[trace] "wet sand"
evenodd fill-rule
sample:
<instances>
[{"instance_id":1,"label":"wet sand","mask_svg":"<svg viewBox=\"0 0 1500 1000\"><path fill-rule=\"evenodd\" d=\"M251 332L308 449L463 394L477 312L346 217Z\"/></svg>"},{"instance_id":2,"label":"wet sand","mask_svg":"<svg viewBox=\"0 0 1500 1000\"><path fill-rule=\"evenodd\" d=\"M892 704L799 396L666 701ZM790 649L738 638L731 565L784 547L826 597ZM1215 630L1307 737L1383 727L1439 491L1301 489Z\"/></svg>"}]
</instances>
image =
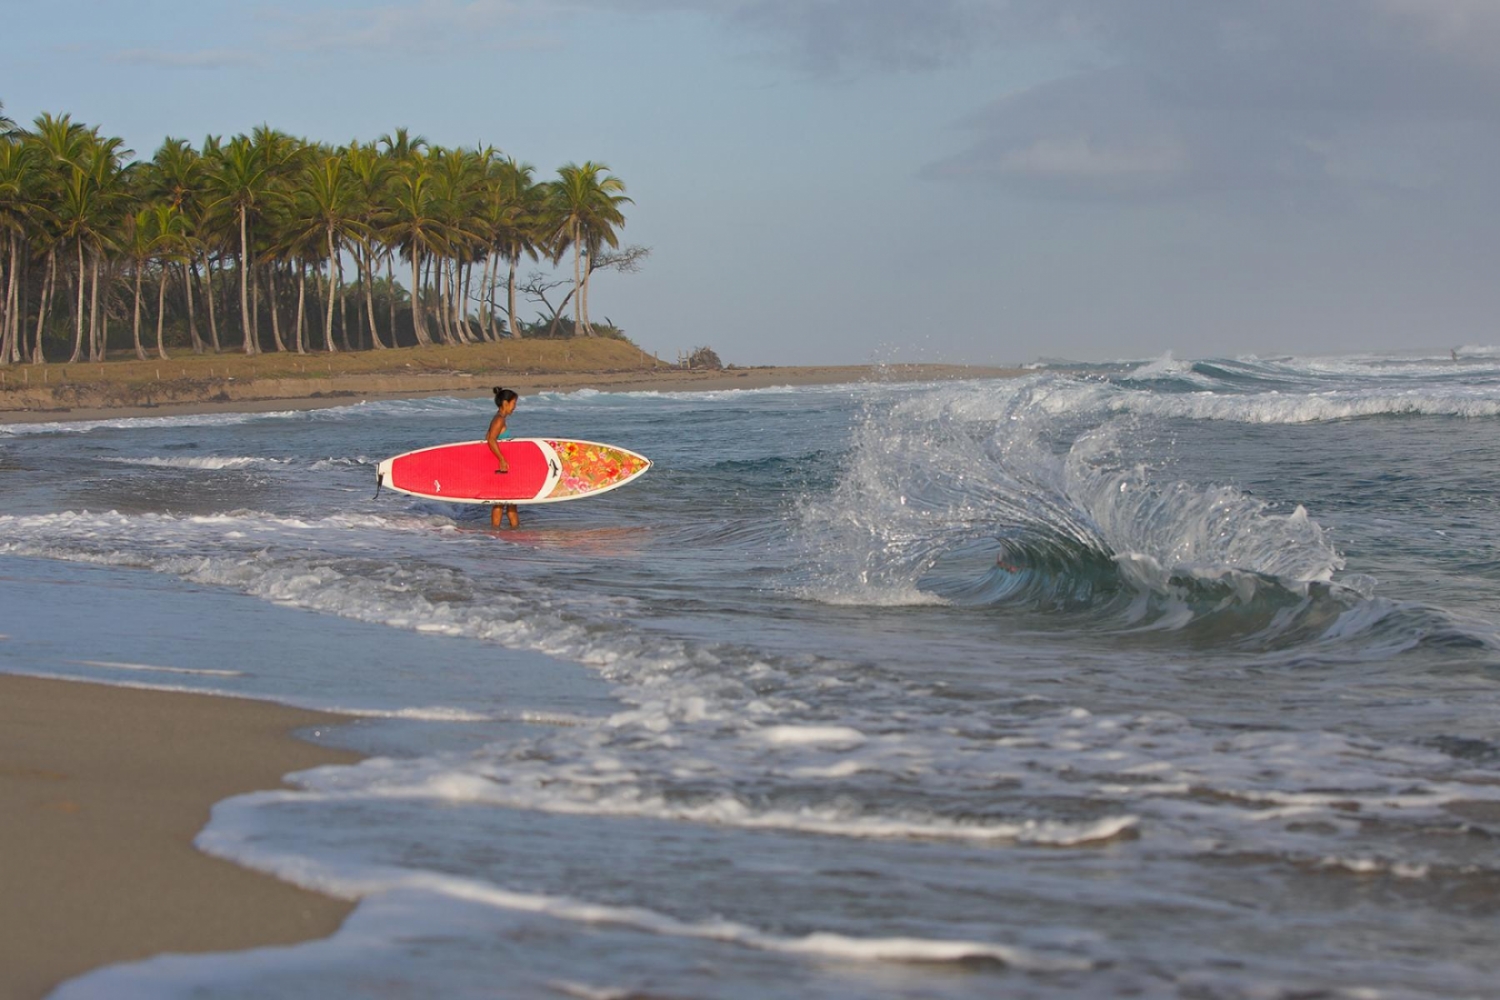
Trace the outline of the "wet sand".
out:
<instances>
[{"instance_id":1,"label":"wet sand","mask_svg":"<svg viewBox=\"0 0 1500 1000\"><path fill-rule=\"evenodd\" d=\"M191 842L208 820L212 804L235 794L281 786L284 774L324 764L350 762L357 757L295 739L292 730L338 722L336 717L249 700L0 675L0 1000L42 997L61 982L97 967L168 952L228 951L324 937L338 928L353 904L307 891L198 852Z\"/></svg>"}]
</instances>

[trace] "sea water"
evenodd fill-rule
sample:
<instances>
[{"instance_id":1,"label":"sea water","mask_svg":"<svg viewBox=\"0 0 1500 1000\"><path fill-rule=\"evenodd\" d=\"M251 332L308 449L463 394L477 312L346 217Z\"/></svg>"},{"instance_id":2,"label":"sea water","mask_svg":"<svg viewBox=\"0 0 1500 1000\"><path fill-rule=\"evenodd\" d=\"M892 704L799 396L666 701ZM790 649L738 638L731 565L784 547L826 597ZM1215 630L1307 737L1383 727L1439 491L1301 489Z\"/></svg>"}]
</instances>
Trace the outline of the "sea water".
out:
<instances>
[{"instance_id":1,"label":"sea water","mask_svg":"<svg viewBox=\"0 0 1500 1000\"><path fill-rule=\"evenodd\" d=\"M643 479L601 498L523 511L520 531L490 532L485 510L374 492L377 460L428 444L479 437L493 409L483 398L384 402L296 412L0 426L0 670L246 696L335 711L351 721L307 735L368 759L294 775L293 787L219 802L201 849L360 903L332 939L233 955L167 956L102 970L62 986L57 997L725 997L1495 997L1500 964L1500 352L1472 348L1450 355L1044 364L1019 379L918 384L890 382L732 392L531 395L511 420L517 433L602 440L640 451L656 463Z\"/></svg>"}]
</instances>

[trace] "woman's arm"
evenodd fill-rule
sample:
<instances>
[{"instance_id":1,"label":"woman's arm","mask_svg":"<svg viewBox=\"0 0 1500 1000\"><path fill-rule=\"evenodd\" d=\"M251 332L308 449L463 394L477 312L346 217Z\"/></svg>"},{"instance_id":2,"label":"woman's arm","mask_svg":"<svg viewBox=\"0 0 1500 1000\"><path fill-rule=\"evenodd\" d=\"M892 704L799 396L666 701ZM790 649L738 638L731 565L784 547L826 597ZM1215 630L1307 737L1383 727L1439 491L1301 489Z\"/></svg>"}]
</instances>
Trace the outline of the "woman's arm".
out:
<instances>
[{"instance_id":1,"label":"woman's arm","mask_svg":"<svg viewBox=\"0 0 1500 1000\"><path fill-rule=\"evenodd\" d=\"M506 420L503 414L497 413L490 423L486 438L486 443L491 451L495 456L499 464L498 472L508 472L508 464L498 446L498 437L506 430Z\"/></svg>"}]
</instances>

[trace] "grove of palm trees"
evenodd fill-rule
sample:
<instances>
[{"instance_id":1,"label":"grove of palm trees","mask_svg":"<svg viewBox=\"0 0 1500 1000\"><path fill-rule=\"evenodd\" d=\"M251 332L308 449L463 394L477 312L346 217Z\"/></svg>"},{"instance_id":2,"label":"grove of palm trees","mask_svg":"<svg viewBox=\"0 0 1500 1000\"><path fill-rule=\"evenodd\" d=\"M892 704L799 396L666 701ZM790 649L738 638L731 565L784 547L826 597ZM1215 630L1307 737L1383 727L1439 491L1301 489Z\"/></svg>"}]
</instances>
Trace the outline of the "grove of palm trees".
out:
<instances>
[{"instance_id":1,"label":"grove of palm trees","mask_svg":"<svg viewBox=\"0 0 1500 1000\"><path fill-rule=\"evenodd\" d=\"M626 186L601 163L565 164L553 180L537 180L532 167L489 148L441 148L400 129L373 142L334 147L293 137L265 126L227 140L211 135L199 146L169 137L149 160L136 160L120 141L62 115L43 114L27 129L6 118L0 105L0 365L170 356L168 351L330 353L430 344L461 345L535 336L621 336L612 325L589 320L590 277L601 269L635 270L647 248L619 246ZM538 272L520 281L517 270L530 261L571 268L571 280ZM529 324L519 316L520 298L544 307Z\"/></svg>"}]
</instances>

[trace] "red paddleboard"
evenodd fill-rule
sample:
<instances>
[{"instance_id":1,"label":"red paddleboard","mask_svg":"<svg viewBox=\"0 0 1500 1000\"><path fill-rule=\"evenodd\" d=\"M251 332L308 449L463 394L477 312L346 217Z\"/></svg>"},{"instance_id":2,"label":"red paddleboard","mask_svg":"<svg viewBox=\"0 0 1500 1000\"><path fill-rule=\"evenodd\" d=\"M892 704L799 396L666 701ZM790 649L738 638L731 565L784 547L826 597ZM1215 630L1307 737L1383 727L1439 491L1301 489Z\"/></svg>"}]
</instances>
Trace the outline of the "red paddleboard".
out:
<instances>
[{"instance_id":1,"label":"red paddleboard","mask_svg":"<svg viewBox=\"0 0 1500 1000\"><path fill-rule=\"evenodd\" d=\"M498 463L484 441L447 444L406 453L381 461L377 468L378 481L383 486L415 496L451 502L490 504L502 503L535 504L556 502L605 493L639 477L651 466L648 458L618 447L591 442L560 439L520 438L497 442L510 471L498 474Z\"/></svg>"}]
</instances>

